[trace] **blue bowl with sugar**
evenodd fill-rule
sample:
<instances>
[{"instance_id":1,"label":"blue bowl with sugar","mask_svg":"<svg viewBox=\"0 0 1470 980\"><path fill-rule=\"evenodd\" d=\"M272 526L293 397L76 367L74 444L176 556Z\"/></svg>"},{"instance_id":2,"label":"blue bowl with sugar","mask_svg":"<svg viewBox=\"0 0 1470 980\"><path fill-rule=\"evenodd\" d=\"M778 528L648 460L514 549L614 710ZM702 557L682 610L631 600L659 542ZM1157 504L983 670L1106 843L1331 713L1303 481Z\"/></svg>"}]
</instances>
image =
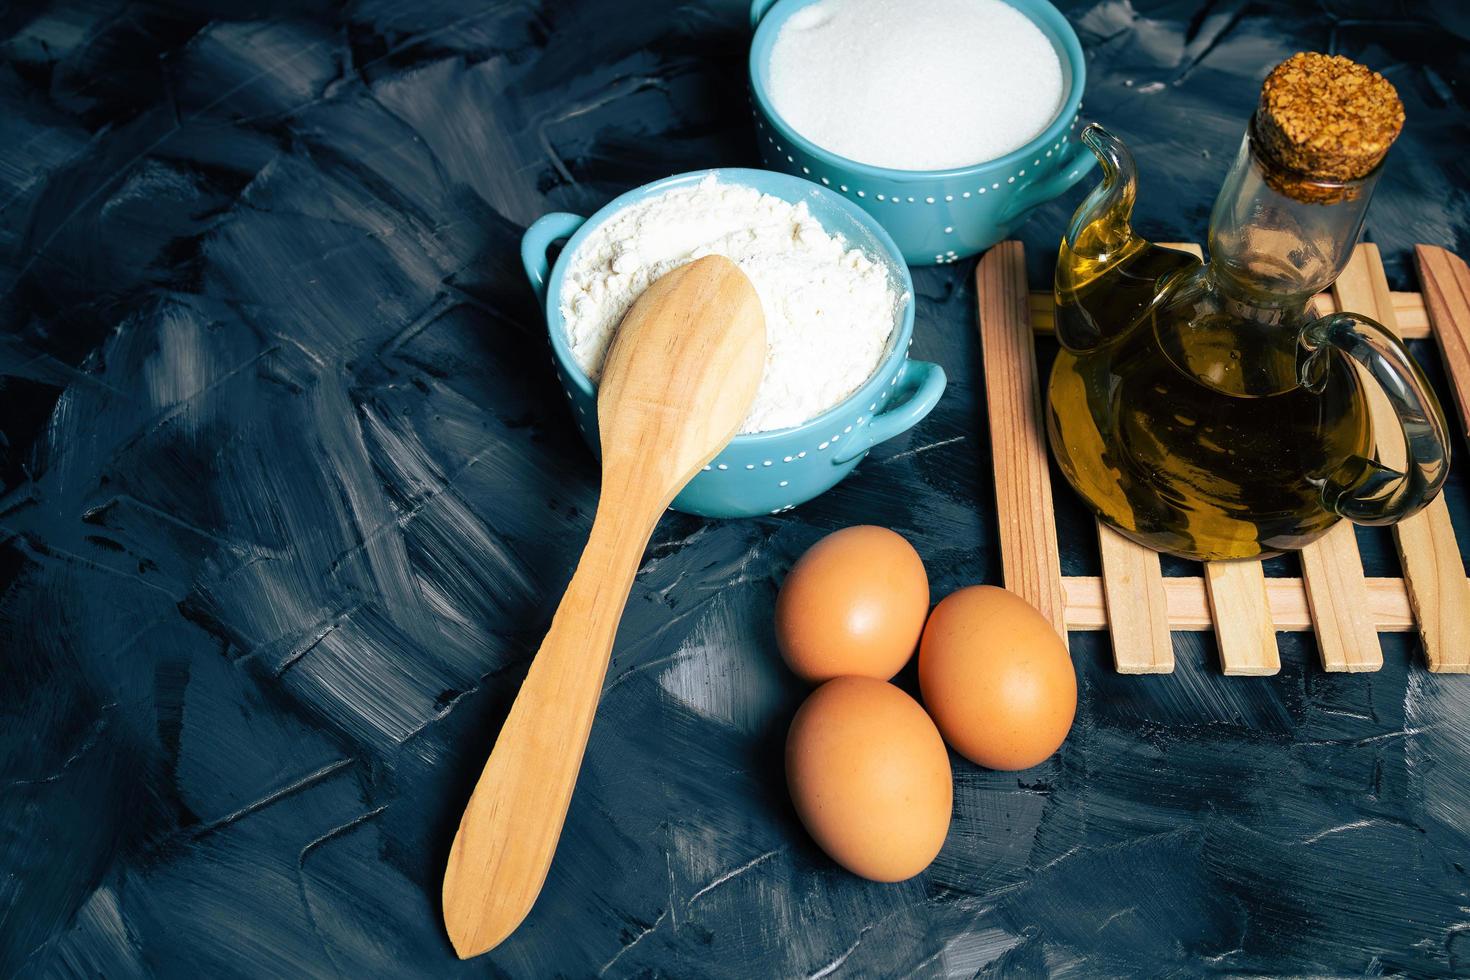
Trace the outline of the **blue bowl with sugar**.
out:
<instances>
[{"instance_id":1,"label":"blue bowl with sugar","mask_svg":"<svg viewBox=\"0 0 1470 980\"><path fill-rule=\"evenodd\" d=\"M854 469L873 447L910 429L932 410L946 387L945 371L936 364L908 359L914 323L913 283L898 247L873 217L836 193L793 176L755 169L724 168L676 175L643 186L617 197L589 218L561 212L544 215L527 229L521 243L521 258L530 283L544 306L553 363L580 433L595 454L599 452L595 385L573 356L560 306L564 283L572 259L591 233L623 210L649 198L714 177L719 183L746 186L793 204L805 202L809 212L828 234L840 237L886 269L900 298L894 313L894 325L877 368L862 385L836 405L793 427L738 435L674 498L674 510L709 517L742 517L785 512L832 487ZM567 239L554 265L548 254L555 242Z\"/></svg>"},{"instance_id":2,"label":"blue bowl with sugar","mask_svg":"<svg viewBox=\"0 0 1470 980\"><path fill-rule=\"evenodd\" d=\"M1074 137L1086 78L1082 47L1066 18L1046 0L1004 0L1039 29L1056 53L1062 73L1062 100L1048 126L1019 149L977 164L945 170L904 170L865 164L829 151L796 130L775 108L770 93L771 53L781 29L795 14L823 0L753 0L751 15L755 31L749 57L749 77L760 153L767 166L821 184L872 214L884 227L910 265L948 264L978 253L1007 237L1034 209L1067 191L1095 165L1095 157Z\"/></svg>"}]
</instances>

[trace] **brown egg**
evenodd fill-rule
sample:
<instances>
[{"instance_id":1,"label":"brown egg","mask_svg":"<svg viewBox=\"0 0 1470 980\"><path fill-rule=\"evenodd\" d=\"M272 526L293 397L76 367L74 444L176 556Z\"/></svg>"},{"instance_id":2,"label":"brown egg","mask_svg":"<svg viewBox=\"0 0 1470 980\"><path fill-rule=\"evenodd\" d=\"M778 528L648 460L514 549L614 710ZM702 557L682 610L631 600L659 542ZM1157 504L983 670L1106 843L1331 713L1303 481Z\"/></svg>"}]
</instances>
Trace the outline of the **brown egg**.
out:
<instances>
[{"instance_id":1,"label":"brown egg","mask_svg":"<svg viewBox=\"0 0 1470 980\"><path fill-rule=\"evenodd\" d=\"M778 596L775 613L776 636L783 657L793 672L813 684L838 676L857 675L885 680L894 676L913 655L928 611L929 589L925 568L916 551L902 536L886 528L863 525L842 529L821 539L803 554L785 579Z\"/></svg>"},{"instance_id":2,"label":"brown egg","mask_svg":"<svg viewBox=\"0 0 1470 980\"><path fill-rule=\"evenodd\" d=\"M816 843L837 863L863 878L886 882L905 880L923 870L939 852L950 825L953 790L948 755L938 731L924 710L904 692L884 681L863 677L839 677L819 686L800 707L790 727L786 749L787 782L797 813Z\"/></svg>"},{"instance_id":3,"label":"brown egg","mask_svg":"<svg viewBox=\"0 0 1470 980\"><path fill-rule=\"evenodd\" d=\"M924 703L947 742L963 756L981 765L998 770L1022 770L1042 762L1060 747L1073 722L1077 700L1076 676L1066 645L1050 623L1033 607L1011 592L988 585L957 590L937 605L929 619L921 642L918 670Z\"/></svg>"}]
</instances>

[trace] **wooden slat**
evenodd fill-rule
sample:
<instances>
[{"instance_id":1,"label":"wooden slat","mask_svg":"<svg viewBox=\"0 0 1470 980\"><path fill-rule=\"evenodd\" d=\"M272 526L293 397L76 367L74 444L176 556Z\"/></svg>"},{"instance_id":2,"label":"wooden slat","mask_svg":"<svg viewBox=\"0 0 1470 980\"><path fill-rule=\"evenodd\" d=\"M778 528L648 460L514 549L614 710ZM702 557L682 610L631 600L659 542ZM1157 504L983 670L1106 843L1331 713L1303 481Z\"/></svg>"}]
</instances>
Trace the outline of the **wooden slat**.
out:
<instances>
[{"instance_id":1,"label":"wooden slat","mask_svg":"<svg viewBox=\"0 0 1470 980\"><path fill-rule=\"evenodd\" d=\"M1275 636L1275 626L1270 610L1263 567L1259 561L1234 561L1230 562L1209 562L1204 565L1206 589L1213 618L1223 671L1227 675L1267 675L1277 673L1281 667Z\"/></svg>"},{"instance_id":2,"label":"wooden slat","mask_svg":"<svg viewBox=\"0 0 1470 980\"><path fill-rule=\"evenodd\" d=\"M1391 299L1401 336L1405 339L1425 339L1431 334L1426 308L1426 299L1418 292L1391 292ZM1054 297L1050 291L1038 291L1032 293L1030 298L1033 329L1039 334L1050 334L1054 332ZM1330 293L1320 293L1314 299L1321 314L1337 312L1337 305Z\"/></svg>"},{"instance_id":3,"label":"wooden slat","mask_svg":"<svg viewBox=\"0 0 1470 980\"><path fill-rule=\"evenodd\" d=\"M1470 585L1464 576L1464 565L1455 541L1445 500L1441 496L1417 515L1394 526L1408 594L1417 619L1429 670L1438 673L1470 673Z\"/></svg>"},{"instance_id":4,"label":"wooden slat","mask_svg":"<svg viewBox=\"0 0 1470 980\"><path fill-rule=\"evenodd\" d=\"M1345 520L1301 551L1304 585L1311 612L1322 664L1326 671L1368 672L1381 669L1383 662L1382 649L1369 603L1368 588L1353 526Z\"/></svg>"},{"instance_id":5,"label":"wooden slat","mask_svg":"<svg viewBox=\"0 0 1470 980\"><path fill-rule=\"evenodd\" d=\"M1470 672L1470 593L1445 499L1441 495L1417 514L1393 526L1408 594L1416 615L1429 669L1436 672ZM1333 288L1339 309L1359 312L1374 318L1390 330L1397 331L1396 316L1376 244L1369 243L1361 244ZM1381 398L1370 398L1380 455L1387 457L1390 447L1399 447L1398 423Z\"/></svg>"},{"instance_id":6,"label":"wooden slat","mask_svg":"<svg viewBox=\"0 0 1470 980\"><path fill-rule=\"evenodd\" d=\"M1098 526L1105 596L1115 660L1119 673L1171 673L1174 667L1172 640L1168 632L1168 612L1161 567L1157 554L1119 535L1099 522ZM1199 247L1182 246L1198 255Z\"/></svg>"},{"instance_id":7,"label":"wooden slat","mask_svg":"<svg viewBox=\"0 0 1470 980\"><path fill-rule=\"evenodd\" d=\"M1460 415L1460 429L1470 435L1470 270L1458 256L1435 246L1416 245L1416 258L1433 334L1440 348ZM1425 632L1439 636L1438 655L1429 657L1430 670L1441 672L1470 672L1470 616L1467 611L1466 591L1451 586L1448 602L1442 594L1439 606L1428 609L1413 590L1409 590ZM1446 580L1458 578L1464 568L1453 534L1431 533L1426 527L1412 526L1399 532L1400 552L1414 551L1425 565L1433 565L1437 575ZM1430 506L1445 509L1443 498ZM1440 529L1449 523L1447 517L1439 522Z\"/></svg>"},{"instance_id":8,"label":"wooden slat","mask_svg":"<svg viewBox=\"0 0 1470 980\"><path fill-rule=\"evenodd\" d=\"M1163 580L1158 554L1098 523L1101 567L1115 667L1121 673L1167 673L1173 671L1174 661Z\"/></svg>"},{"instance_id":9,"label":"wooden slat","mask_svg":"<svg viewBox=\"0 0 1470 980\"><path fill-rule=\"evenodd\" d=\"M1300 554L1304 584L1312 614L1319 655L1324 669L1330 672L1372 672L1382 668L1382 646L1367 607L1367 588L1356 534L1349 522L1343 521L1319 539L1303 548ZM1334 302L1329 294L1319 294L1309 306L1310 316L1323 316Z\"/></svg>"},{"instance_id":10,"label":"wooden slat","mask_svg":"<svg viewBox=\"0 0 1470 980\"><path fill-rule=\"evenodd\" d=\"M1023 247L1018 241L1005 241L988 250L978 264L976 275L979 320L997 501L997 514L1005 586L1035 606L1065 638L1065 601L1061 583L1059 551L1042 417L1042 405L1031 325Z\"/></svg>"},{"instance_id":11,"label":"wooden slat","mask_svg":"<svg viewBox=\"0 0 1470 980\"><path fill-rule=\"evenodd\" d=\"M1267 598L1263 570L1259 561L1237 561L1224 563L1206 563L1204 570L1208 595L1215 622L1215 629L1222 666L1226 674L1253 675L1272 674L1279 671L1279 654L1275 638L1275 628ZM1202 257L1202 249L1194 243L1160 243Z\"/></svg>"},{"instance_id":12,"label":"wooden slat","mask_svg":"<svg viewBox=\"0 0 1470 980\"><path fill-rule=\"evenodd\" d=\"M1343 521L1322 537L1301 550L1303 580L1313 617L1312 627L1315 632L1320 659L1325 670L1332 672L1372 672L1382 668L1382 646L1368 608L1367 588L1356 533L1348 522ZM1324 316L1335 303L1330 294L1319 294L1309 306L1310 316Z\"/></svg>"},{"instance_id":13,"label":"wooden slat","mask_svg":"<svg viewBox=\"0 0 1470 980\"><path fill-rule=\"evenodd\" d=\"M1174 662L1167 603L1158 554L1098 522L1098 527L1104 597L1115 667L1120 674L1172 673Z\"/></svg>"},{"instance_id":14,"label":"wooden slat","mask_svg":"<svg viewBox=\"0 0 1470 980\"><path fill-rule=\"evenodd\" d=\"M1165 577L1164 588L1171 629L1183 631L1208 631L1214 626L1204 579L1192 577ZM1414 614L1402 578L1366 578L1369 613L1379 632L1410 632L1416 629ZM1103 630L1108 627L1104 589L1100 577L1064 577L1063 584L1067 599L1067 625L1070 630L1087 631ZM1312 627L1310 607L1302 579L1293 577L1265 578L1265 585L1272 618L1278 630L1306 630Z\"/></svg>"},{"instance_id":15,"label":"wooden slat","mask_svg":"<svg viewBox=\"0 0 1470 980\"><path fill-rule=\"evenodd\" d=\"M1470 435L1470 267L1456 255L1439 246L1416 245L1416 260L1426 307L1434 326L1432 333L1438 343L1459 411L1461 430Z\"/></svg>"}]
</instances>

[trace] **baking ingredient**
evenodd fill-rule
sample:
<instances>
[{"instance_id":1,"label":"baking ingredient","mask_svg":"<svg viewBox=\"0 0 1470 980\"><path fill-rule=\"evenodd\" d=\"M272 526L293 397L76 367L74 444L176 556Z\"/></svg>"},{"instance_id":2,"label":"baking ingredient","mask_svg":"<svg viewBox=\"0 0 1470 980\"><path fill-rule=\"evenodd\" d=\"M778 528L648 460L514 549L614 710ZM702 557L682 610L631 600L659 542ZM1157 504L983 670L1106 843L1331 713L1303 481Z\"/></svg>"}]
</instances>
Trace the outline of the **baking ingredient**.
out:
<instances>
[{"instance_id":1,"label":"baking ingredient","mask_svg":"<svg viewBox=\"0 0 1470 980\"><path fill-rule=\"evenodd\" d=\"M579 246L568 267L559 301L571 352L578 365L594 382L600 375L607 348L624 313L648 284L670 269L707 254L731 258L753 282L765 313L768 351L762 385L740 432L753 433L797 425L838 404L867 380L882 360L903 299L887 266L825 231L803 203L793 204L746 186L724 183L711 176L697 184L676 188L632 204L598 227Z\"/></svg>"},{"instance_id":2,"label":"baking ingredient","mask_svg":"<svg viewBox=\"0 0 1470 980\"><path fill-rule=\"evenodd\" d=\"M910 696L884 681L863 677L839 677L820 686L801 705L789 730L786 749L787 783L799 818L818 845L841 866L864 878L887 882L904 880L922 871L940 851L950 824L953 792L949 762L944 743L930 718Z\"/></svg>"},{"instance_id":3,"label":"baking ingredient","mask_svg":"<svg viewBox=\"0 0 1470 980\"><path fill-rule=\"evenodd\" d=\"M1065 644L1050 623L1030 605L1011 592L991 586L974 586L952 593L936 606L925 628L919 655L919 678L924 704L949 745L970 760L995 770L1026 769L1045 760L1059 748L1071 727L1077 703L1076 675Z\"/></svg>"},{"instance_id":4,"label":"baking ingredient","mask_svg":"<svg viewBox=\"0 0 1470 980\"><path fill-rule=\"evenodd\" d=\"M877 526L864 525L845 528L824 537L807 550L789 572L778 595L775 612L777 644L787 664L801 678L816 683L841 675L859 675L885 680L894 676L912 656L920 637L929 607L929 585L923 562L910 543L896 532Z\"/></svg>"},{"instance_id":5,"label":"baking ingredient","mask_svg":"<svg viewBox=\"0 0 1470 980\"><path fill-rule=\"evenodd\" d=\"M1435 498L1449 472L1450 441L1432 386L1393 332L1352 312L1318 318L1311 298L1332 285L1354 256L1380 166L1402 122L1402 106L1390 82L1345 58L1303 54L1288 59L1268 74L1257 108L1211 210L1207 265L1189 253L1148 242L1130 226L1139 181L1135 161L1122 141L1092 124L1080 138L1102 163L1103 179L1074 214L1059 251L1054 284L1056 336L1062 347L1052 369L1047 417L1051 449L1062 473L1105 523L1152 549L1204 561L1254 559L1308 546L1344 519L1382 526L1410 516ZM1375 463L1378 448L1406 447L1408 466L1392 461L1403 477ZM1372 387L1392 394L1381 402Z\"/></svg>"},{"instance_id":6,"label":"baking ingredient","mask_svg":"<svg viewBox=\"0 0 1470 980\"><path fill-rule=\"evenodd\" d=\"M869 165L905 170L933 170L965 167L1003 156L1029 143L1053 121L1063 100L1063 74L1057 53L1041 29L1017 9L999 0L824 0L794 13L781 27L770 52L768 94L776 113L801 135L837 155Z\"/></svg>"}]
</instances>

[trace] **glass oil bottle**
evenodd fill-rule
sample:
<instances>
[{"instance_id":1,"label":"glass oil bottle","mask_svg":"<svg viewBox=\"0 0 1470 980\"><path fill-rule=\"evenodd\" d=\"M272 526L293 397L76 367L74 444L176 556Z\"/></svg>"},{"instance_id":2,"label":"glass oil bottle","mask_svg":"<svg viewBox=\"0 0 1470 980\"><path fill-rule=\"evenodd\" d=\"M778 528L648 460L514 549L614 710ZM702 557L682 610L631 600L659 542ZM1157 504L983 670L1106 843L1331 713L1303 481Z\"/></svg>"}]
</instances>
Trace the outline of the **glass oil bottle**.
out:
<instances>
[{"instance_id":1,"label":"glass oil bottle","mask_svg":"<svg viewBox=\"0 0 1470 980\"><path fill-rule=\"evenodd\" d=\"M1123 143L1095 125L1081 135L1102 163L1103 181L1078 208L1062 244L1055 280L1057 336L1062 346L1050 380L1048 422L1052 450L1068 480L1106 523L1152 548L1202 560L1249 559L1303 547L1345 517L1361 523L1391 523L1432 500L1448 472L1445 420L1430 387L1402 344L1380 325L1354 313L1315 316L1311 299L1339 276L1356 242L1384 156L1403 123L1402 106L1390 82L1345 58L1300 53L1274 69L1211 216L1208 262L1138 238L1129 224L1137 183L1134 161ZM1375 433L1363 377L1382 387L1401 427L1410 462L1401 472L1379 462L1375 439L1398 439L1397 432Z\"/></svg>"}]
</instances>

